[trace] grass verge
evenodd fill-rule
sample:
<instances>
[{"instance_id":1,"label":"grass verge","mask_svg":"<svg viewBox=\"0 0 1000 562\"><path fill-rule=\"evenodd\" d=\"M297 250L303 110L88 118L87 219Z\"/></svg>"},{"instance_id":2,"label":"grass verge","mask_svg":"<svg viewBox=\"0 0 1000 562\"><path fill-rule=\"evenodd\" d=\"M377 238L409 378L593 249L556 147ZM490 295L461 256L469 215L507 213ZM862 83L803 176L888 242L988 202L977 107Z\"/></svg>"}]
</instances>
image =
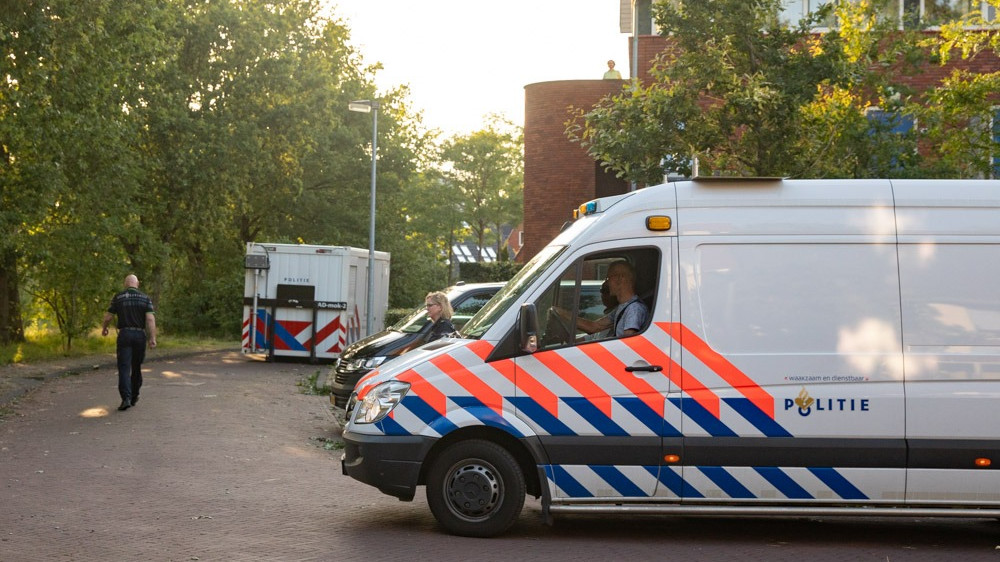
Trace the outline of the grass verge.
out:
<instances>
[{"instance_id":1,"label":"grass verge","mask_svg":"<svg viewBox=\"0 0 1000 562\"><path fill-rule=\"evenodd\" d=\"M97 330L91 335L75 339L70 350L66 350L62 336L57 332L39 332L28 334L25 342L0 346L0 366L18 363L28 364L63 359L115 353L115 333L103 338ZM209 351L239 348L239 341L204 337L183 335L161 334L157 337L157 349L159 353L175 351Z\"/></svg>"}]
</instances>

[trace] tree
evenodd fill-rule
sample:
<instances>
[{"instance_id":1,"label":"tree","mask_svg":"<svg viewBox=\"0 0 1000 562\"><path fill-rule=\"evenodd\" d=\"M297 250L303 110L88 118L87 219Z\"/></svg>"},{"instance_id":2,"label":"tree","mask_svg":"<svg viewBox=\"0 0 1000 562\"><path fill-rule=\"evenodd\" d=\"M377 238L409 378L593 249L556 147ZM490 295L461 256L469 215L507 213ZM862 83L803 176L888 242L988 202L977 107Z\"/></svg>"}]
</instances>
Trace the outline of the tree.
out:
<instances>
[{"instance_id":1,"label":"tree","mask_svg":"<svg viewBox=\"0 0 1000 562\"><path fill-rule=\"evenodd\" d=\"M523 135L520 129L498 117L493 117L482 130L454 137L445 143L442 150L442 159L445 166L445 178L455 186L462 206L464 219L477 240L480 251L485 247L487 233L495 233L498 250L503 244L501 225L516 225L520 216L523 187Z\"/></svg>"},{"instance_id":2,"label":"tree","mask_svg":"<svg viewBox=\"0 0 1000 562\"><path fill-rule=\"evenodd\" d=\"M994 159L1000 152L1000 129L997 125L996 92L1000 90L1000 71L978 73L956 68L938 87L925 92L923 103L913 109L925 133L926 144L936 147L929 164L938 175L953 177L996 177L998 172ZM942 65L957 57L966 61L985 56L1000 57L1000 36L991 28L992 22L983 21L981 5L987 3L1000 11L1000 0L973 1L972 9L962 17L942 25L940 34L927 39L924 44L935 50Z\"/></svg>"},{"instance_id":3,"label":"tree","mask_svg":"<svg viewBox=\"0 0 1000 562\"><path fill-rule=\"evenodd\" d=\"M349 99L380 98L379 195L393 202L415 174L426 139L405 101L405 87L378 94L373 80L377 65L367 67L349 43L349 30L342 22L320 16L320 4L313 0L234 0L203 2L136 0L125 11L113 0L52 1L13 0L0 23L0 148L0 296L0 342L21 336L20 293L27 289L50 306L69 343L91 322L83 304L104 301L128 271L139 275L172 330L235 333L238 329L244 243L250 240L303 239L320 244L366 245L367 207L370 123L347 110ZM405 282L406 270L392 279Z\"/></svg>"},{"instance_id":4,"label":"tree","mask_svg":"<svg viewBox=\"0 0 1000 562\"><path fill-rule=\"evenodd\" d=\"M420 303L428 292L442 289L450 284L448 264L449 250L453 242L452 233L462 231L461 217L458 205L459 197L453 185L445 180L439 171L430 169L416 175L397 195L383 199L383 207L388 210L379 217L384 226L379 232L384 242L380 246L392 250L392 266L390 307L411 307Z\"/></svg>"},{"instance_id":5,"label":"tree","mask_svg":"<svg viewBox=\"0 0 1000 562\"><path fill-rule=\"evenodd\" d=\"M41 79L47 70L38 63L39 52L50 40L51 33L47 25L48 15L28 2L11 2L0 21L0 103L0 227L0 335L0 344L24 340L24 331L20 305L20 282L22 275L19 265L26 241L26 226L43 217L45 208L39 201L44 201L50 190L44 176L52 171L51 162L41 154L22 149L33 144L33 125L44 122L44 108L32 98L31 84Z\"/></svg>"},{"instance_id":6,"label":"tree","mask_svg":"<svg viewBox=\"0 0 1000 562\"><path fill-rule=\"evenodd\" d=\"M568 136L583 143L591 155L625 178L643 183L659 182L666 170L690 174L693 156L711 171L763 176L813 176L826 172L815 167L837 153L858 163L850 172L858 176L899 170L914 163L894 156L883 160L867 158L872 146L891 146L893 156L906 151L898 146L914 147L913 138L902 138L889 127L857 120L869 105L887 105L895 93L906 93L898 78L915 56L915 43L908 34L891 33L891 25L876 18L879 8L863 1L829 3L793 28L777 19L782 0L683 0L656 4L653 9L660 32L669 37L669 47L655 62L650 85L635 83L620 94L606 98L590 112L579 110L567 125ZM834 17L836 30L818 36L811 31L818 22ZM830 140L829 132L849 124L848 133Z\"/></svg>"},{"instance_id":7,"label":"tree","mask_svg":"<svg viewBox=\"0 0 1000 562\"><path fill-rule=\"evenodd\" d=\"M69 348L74 338L97 324L94 303L102 299L109 271L117 278L123 265L109 238L127 223L132 196L140 192L142 169L134 149L139 124L129 107L136 107L133 86L141 82L140 70L158 45L152 37L135 32L147 15L139 5L136 12L119 10L113 1L97 0L84 4L54 1L41 6L28 1L3 35L7 77L2 110L2 127L7 165L3 186L8 226L13 226L5 250L20 257L16 263L33 294L51 308Z\"/></svg>"}]
</instances>

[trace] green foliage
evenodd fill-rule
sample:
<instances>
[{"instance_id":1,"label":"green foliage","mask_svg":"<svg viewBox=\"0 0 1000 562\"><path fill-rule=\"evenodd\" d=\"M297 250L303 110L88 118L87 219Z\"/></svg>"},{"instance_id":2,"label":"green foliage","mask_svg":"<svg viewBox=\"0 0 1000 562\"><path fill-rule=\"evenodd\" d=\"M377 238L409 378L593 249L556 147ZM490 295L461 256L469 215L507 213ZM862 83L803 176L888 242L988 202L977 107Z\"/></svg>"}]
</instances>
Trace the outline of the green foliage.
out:
<instances>
[{"instance_id":1,"label":"green foliage","mask_svg":"<svg viewBox=\"0 0 1000 562\"><path fill-rule=\"evenodd\" d=\"M783 4L781 0L737 0L681 1L655 4L654 14L662 33L670 37L670 47L656 60L649 85L635 84L606 99L591 111L577 110L566 126L569 137L582 143L593 157L627 179L645 183L658 183L666 172L691 173L692 158L698 158L699 173L794 177L899 177L922 173L916 135L894 133L891 121L916 111L900 78L927 59L915 35L896 31L891 21L880 17L883 3L832 1L793 28L780 23L776 15ZM882 121L866 119L865 110L875 105L897 116ZM811 30L820 21L834 24L833 31L816 35Z\"/></svg>"},{"instance_id":2,"label":"green foliage","mask_svg":"<svg viewBox=\"0 0 1000 562\"><path fill-rule=\"evenodd\" d=\"M508 262L497 261L499 262L477 262L460 264L460 276L463 281L470 282L505 282L509 280L522 268L524 264L506 261Z\"/></svg>"},{"instance_id":3,"label":"green foliage","mask_svg":"<svg viewBox=\"0 0 1000 562\"><path fill-rule=\"evenodd\" d=\"M387 211L380 216L382 241L377 246L392 253L390 284L390 307L400 307L408 309L423 301L424 296L430 291L439 290L449 284L446 260L451 241L449 234L460 228L456 198L451 185L441 179L440 174L432 171L414 176L411 182L403 186L399 194L383 200L382 208ZM387 318L386 325L391 323Z\"/></svg>"},{"instance_id":4,"label":"green foliage","mask_svg":"<svg viewBox=\"0 0 1000 562\"><path fill-rule=\"evenodd\" d=\"M409 308L391 308L387 310L385 317L385 323L386 327L391 326L403 319L405 317L413 312L413 307Z\"/></svg>"},{"instance_id":5,"label":"green foliage","mask_svg":"<svg viewBox=\"0 0 1000 562\"><path fill-rule=\"evenodd\" d=\"M308 395L328 396L332 393L332 389L330 387L318 384L321 376L321 372L317 370L304 379L300 379L297 383L301 393Z\"/></svg>"},{"instance_id":6,"label":"green foliage","mask_svg":"<svg viewBox=\"0 0 1000 562\"><path fill-rule=\"evenodd\" d=\"M935 166L951 177L989 177L994 173L992 157L1000 153L1000 145L996 142L995 115L995 93L1000 90L1000 72L984 74L974 74L963 71L955 71L939 88L927 94L927 105L918 107L915 111L927 142L937 148L929 157L929 166Z\"/></svg>"},{"instance_id":7,"label":"green foliage","mask_svg":"<svg viewBox=\"0 0 1000 562\"><path fill-rule=\"evenodd\" d=\"M924 44L935 49L944 64L957 54L964 59L971 58L984 51L989 50L1000 54L1000 34L994 33L984 33L979 30L992 28L996 22L985 21L980 8L986 5L992 6L1000 12L1000 0L973 0L970 10L961 17L943 21L938 36L928 38Z\"/></svg>"},{"instance_id":8,"label":"green foliage","mask_svg":"<svg viewBox=\"0 0 1000 562\"><path fill-rule=\"evenodd\" d=\"M445 166L444 179L454 186L454 195L459 206L461 218L476 238L479 248L486 247L486 235L493 232L498 249L504 246L501 227L505 224L514 225L520 220L523 194L523 132L509 122L494 116L484 129L450 139L444 144L441 156Z\"/></svg>"},{"instance_id":9,"label":"green foliage","mask_svg":"<svg viewBox=\"0 0 1000 562\"><path fill-rule=\"evenodd\" d=\"M54 329L29 329L25 341L14 344L0 345L0 366L17 363L22 364L29 364L68 358L74 358L98 355L115 355L116 338L113 329L110 336L101 336L97 331L92 331L76 339L72 350L65 349L65 336ZM147 352L151 357L155 354L168 354L239 349L239 341L232 339L213 339L200 334L188 336L179 336L175 334L161 332L156 350Z\"/></svg>"},{"instance_id":10,"label":"green foliage","mask_svg":"<svg viewBox=\"0 0 1000 562\"><path fill-rule=\"evenodd\" d=\"M433 137L421 130L419 120L408 107L405 87L376 93L373 77L379 66L367 66L349 42L349 29L340 21L322 16L315 0L233 0L193 4L179 0L135 0L126 11L114 0L53 0L44 4L17 1L6 6L0 32L0 141L0 291L16 296L0 316L0 342L20 335L19 291L28 290L64 333L67 347L100 320L100 313L126 273L135 272L158 307L160 325L173 330L228 335L239 334L243 271L241 257L247 241L282 240L367 247L371 122L368 116L348 112L350 99L380 99L377 246L393 253L393 299L408 306L428 291L448 284L443 251L448 237L433 233L439 223L421 218L435 215L437 197L426 195L415 171L426 163Z\"/></svg>"},{"instance_id":11,"label":"green foliage","mask_svg":"<svg viewBox=\"0 0 1000 562\"><path fill-rule=\"evenodd\" d=\"M94 275L93 271L114 271L120 268L115 247L106 238L98 239L90 229L80 223L72 222L64 225L51 224L32 237L30 262L25 269L31 274L27 289L32 296L51 311L59 330L63 334L65 349L70 350L75 339L87 333L99 323L116 289L106 275Z\"/></svg>"},{"instance_id":12,"label":"green foliage","mask_svg":"<svg viewBox=\"0 0 1000 562\"><path fill-rule=\"evenodd\" d=\"M1000 153L1000 145L997 141L995 124L996 93L1000 88L1000 71L977 73L956 69L939 87L926 93L922 104L914 110L924 132L927 144L937 147L929 159L929 165L942 176L965 177L990 177L995 175L992 158ZM981 4L988 4L1000 10L1000 0L984 0L973 4L973 9L963 18L942 25L940 34L926 39L923 44L935 50L944 65L956 55L963 59L974 59L985 54L1000 56L1000 37L995 30L984 32L990 25L982 19Z\"/></svg>"}]
</instances>

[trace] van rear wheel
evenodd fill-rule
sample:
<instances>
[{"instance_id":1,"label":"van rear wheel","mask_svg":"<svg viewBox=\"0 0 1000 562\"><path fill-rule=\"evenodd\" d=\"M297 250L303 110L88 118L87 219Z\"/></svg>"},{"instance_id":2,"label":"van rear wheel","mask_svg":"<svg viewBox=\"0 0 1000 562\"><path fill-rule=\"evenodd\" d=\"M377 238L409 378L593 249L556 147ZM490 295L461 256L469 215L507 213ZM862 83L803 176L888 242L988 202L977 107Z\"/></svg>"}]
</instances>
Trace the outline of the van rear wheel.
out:
<instances>
[{"instance_id":1,"label":"van rear wheel","mask_svg":"<svg viewBox=\"0 0 1000 562\"><path fill-rule=\"evenodd\" d=\"M506 449L492 442L481 440L469 440L455 443L442 452L430 467L427 476L427 498L430 509L440 524L450 533L462 536L477 537L492 537L507 531L517 519L523 506L526 491L524 476L516 460Z\"/></svg>"}]
</instances>

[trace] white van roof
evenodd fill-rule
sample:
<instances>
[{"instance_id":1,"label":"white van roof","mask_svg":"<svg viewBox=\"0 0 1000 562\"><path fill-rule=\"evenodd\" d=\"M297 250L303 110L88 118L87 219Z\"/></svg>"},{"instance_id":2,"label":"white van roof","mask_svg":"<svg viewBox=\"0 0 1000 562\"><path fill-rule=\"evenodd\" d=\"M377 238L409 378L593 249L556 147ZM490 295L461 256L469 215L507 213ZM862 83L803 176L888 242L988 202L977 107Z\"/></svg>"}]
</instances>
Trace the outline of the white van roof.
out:
<instances>
[{"instance_id":1,"label":"white van roof","mask_svg":"<svg viewBox=\"0 0 1000 562\"><path fill-rule=\"evenodd\" d=\"M673 215L676 227L668 235L757 235L778 234L891 236L900 235L927 232L969 235L997 233L997 212L1000 208L1000 180L781 179L777 178L745 178L733 179L703 178L648 187L629 194L598 200L597 213L582 220L600 220L602 215L614 215L613 224L590 225L591 230L613 229L616 238L650 236L645 224L646 217L659 213Z\"/></svg>"}]
</instances>

